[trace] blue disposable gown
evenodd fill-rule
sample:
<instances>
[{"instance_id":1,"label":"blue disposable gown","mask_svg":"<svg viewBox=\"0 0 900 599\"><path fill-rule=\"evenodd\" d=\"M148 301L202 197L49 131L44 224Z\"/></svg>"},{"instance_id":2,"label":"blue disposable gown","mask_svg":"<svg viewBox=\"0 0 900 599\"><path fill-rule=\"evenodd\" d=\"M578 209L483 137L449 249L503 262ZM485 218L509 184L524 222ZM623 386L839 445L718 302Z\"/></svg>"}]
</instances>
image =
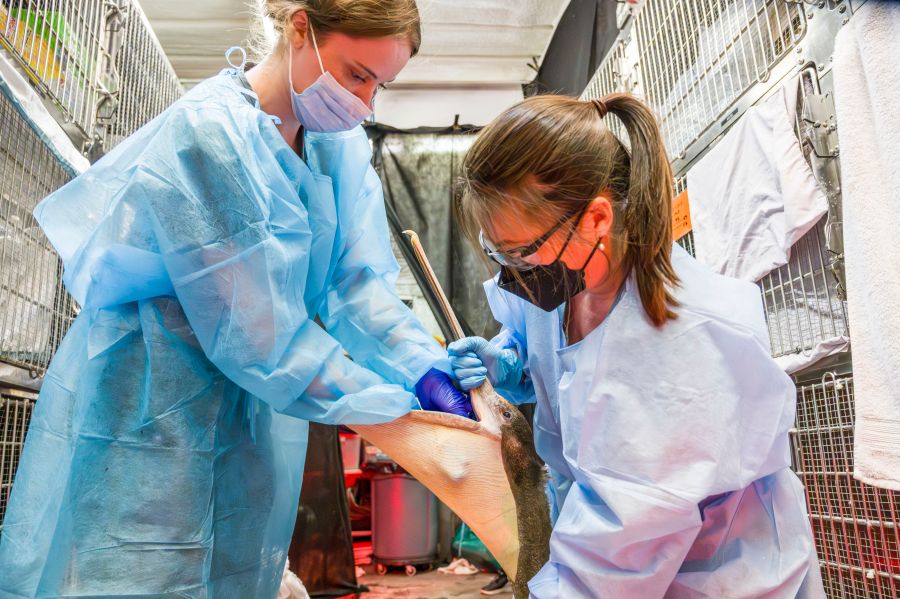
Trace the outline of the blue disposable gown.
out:
<instances>
[{"instance_id":1,"label":"blue disposable gown","mask_svg":"<svg viewBox=\"0 0 900 599\"><path fill-rule=\"evenodd\" d=\"M790 470L788 432L794 421L795 387L771 357L758 287L713 274L675 245L673 262L682 284L677 293L679 318L657 330L646 317L633 278L627 281L618 304L601 325L580 342L567 346L561 324L564 307L548 313L498 288L492 280L486 284L490 305L503 330L493 342L504 347L516 347L526 363L527 379L519 389L503 394L517 403L537 401L534 427L537 449L551 470L550 494L554 522L549 563L529 582L533 598L649 599L658 598L767 598L824 597L800 482Z\"/></svg>"},{"instance_id":2,"label":"blue disposable gown","mask_svg":"<svg viewBox=\"0 0 900 599\"><path fill-rule=\"evenodd\" d=\"M35 410L3 528L0 549L0 597L103 596L221 598L275 598L296 516L307 443L308 420L329 423L380 423L401 416L418 403L411 391L419 377L435 365L447 370L446 355L393 292L397 266L391 252L379 180L370 166L370 146L361 127L345 133L305 135L305 163L292 151L233 71L206 81L36 208L36 217L65 263L65 284L82 308L49 367Z\"/></svg>"}]
</instances>

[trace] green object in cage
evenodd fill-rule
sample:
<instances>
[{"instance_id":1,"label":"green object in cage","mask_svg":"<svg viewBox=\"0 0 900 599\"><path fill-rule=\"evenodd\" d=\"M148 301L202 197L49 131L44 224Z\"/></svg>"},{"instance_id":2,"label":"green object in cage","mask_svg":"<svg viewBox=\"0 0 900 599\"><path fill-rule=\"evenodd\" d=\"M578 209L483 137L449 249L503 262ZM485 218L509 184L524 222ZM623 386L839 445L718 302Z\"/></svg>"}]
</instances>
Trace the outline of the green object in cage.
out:
<instances>
[{"instance_id":1,"label":"green object in cage","mask_svg":"<svg viewBox=\"0 0 900 599\"><path fill-rule=\"evenodd\" d=\"M464 522L458 527L452 543L453 556L463 557L476 566L495 571L500 571L501 567L484 544Z\"/></svg>"},{"instance_id":2,"label":"green object in cage","mask_svg":"<svg viewBox=\"0 0 900 599\"><path fill-rule=\"evenodd\" d=\"M18 35L26 37L23 45L20 40L17 45L24 47L25 53L36 54L38 56L26 56L26 60L44 80L63 80L68 72L69 78L80 86L91 80L91 75L83 69L94 62L77 39L77 33L70 25L62 12L43 10L38 11L23 8L10 11L10 15L15 21ZM39 41L35 49L27 40L32 37ZM51 57L49 65L43 55L47 51Z\"/></svg>"},{"instance_id":3,"label":"green object in cage","mask_svg":"<svg viewBox=\"0 0 900 599\"><path fill-rule=\"evenodd\" d=\"M49 49L58 60L65 61L73 59L82 65L90 58L83 52L82 46L78 43L77 34L66 20L65 15L57 11L37 11L25 9L11 10L11 15L20 23L24 24L33 34L44 41Z\"/></svg>"},{"instance_id":4,"label":"green object in cage","mask_svg":"<svg viewBox=\"0 0 900 599\"><path fill-rule=\"evenodd\" d=\"M67 30L66 22L62 14L56 11L45 11L39 12L26 9L11 10L11 14L19 23L24 23L31 32L45 41L49 49L56 55L62 49L71 50L70 36Z\"/></svg>"}]
</instances>

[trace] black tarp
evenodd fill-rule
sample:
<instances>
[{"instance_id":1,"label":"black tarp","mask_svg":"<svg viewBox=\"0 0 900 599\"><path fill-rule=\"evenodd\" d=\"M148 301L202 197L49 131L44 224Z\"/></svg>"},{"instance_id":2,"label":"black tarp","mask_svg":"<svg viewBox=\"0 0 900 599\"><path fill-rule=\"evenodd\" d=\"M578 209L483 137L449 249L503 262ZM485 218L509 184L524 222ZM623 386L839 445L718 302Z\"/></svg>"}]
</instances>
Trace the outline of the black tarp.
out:
<instances>
[{"instance_id":1,"label":"black tarp","mask_svg":"<svg viewBox=\"0 0 900 599\"><path fill-rule=\"evenodd\" d=\"M300 578L311 597L336 597L363 592L368 589L357 585L348 503L346 495L338 427L314 423L310 423L309 442L296 524L289 552L290 569Z\"/></svg>"},{"instance_id":2,"label":"black tarp","mask_svg":"<svg viewBox=\"0 0 900 599\"><path fill-rule=\"evenodd\" d=\"M524 87L526 95L556 93L579 97L619 33L616 24L617 0L571 0L555 31L534 82Z\"/></svg>"},{"instance_id":3,"label":"black tarp","mask_svg":"<svg viewBox=\"0 0 900 599\"><path fill-rule=\"evenodd\" d=\"M488 307L482 283L495 273L496 267L491 267L463 235L456 220L454 206L460 191L461 166L466 152L475 140L476 128L469 126L459 126L448 129L405 131L376 126L367 129L373 142L375 167L382 180L388 217L399 246L403 249L402 230L413 229L419 234L432 266L466 333L491 338L500 329ZM441 513L439 553L442 559L450 559L453 534L460 521L444 509ZM530 421L533 416L533 405L519 407ZM415 276L418 265L408 257L407 261Z\"/></svg>"},{"instance_id":4,"label":"black tarp","mask_svg":"<svg viewBox=\"0 0 900 599\"><path fill-rule=\"evenodd\" d=\"M382 180L386 207L392 230L402 250L405 241L400 233L407 228L417 232L431 264L450 302L466 333L490 337L494 335L498 328L489 311L481 283L493 274L480 255L463 235L455 219L453 205L458 193L462 159L475 138L475 128L462 127L445 130L407 132L377 127L368 129L374 148L374 164ZM415 276L415 262L406 258Z\"/></svg>"}]
</instances>

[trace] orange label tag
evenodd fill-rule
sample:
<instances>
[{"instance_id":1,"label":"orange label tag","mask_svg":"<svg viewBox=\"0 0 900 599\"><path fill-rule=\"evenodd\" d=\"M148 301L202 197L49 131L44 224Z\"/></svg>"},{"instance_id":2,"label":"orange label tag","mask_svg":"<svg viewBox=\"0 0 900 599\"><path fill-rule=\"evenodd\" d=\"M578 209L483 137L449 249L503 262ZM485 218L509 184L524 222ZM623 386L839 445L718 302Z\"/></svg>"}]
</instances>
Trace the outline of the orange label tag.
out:
<instances>
[{"instance_id":1,"label":"orange label tag","mask_svg":"<svg viewBox=\"0 0 900 599\"><path fill-rule=\"evenodd\" d=\"M673 199L673 204L672 208L673 214L673 240L678 240L692 230L692 228L687 189Z\"/></svg>"}]
</instances>

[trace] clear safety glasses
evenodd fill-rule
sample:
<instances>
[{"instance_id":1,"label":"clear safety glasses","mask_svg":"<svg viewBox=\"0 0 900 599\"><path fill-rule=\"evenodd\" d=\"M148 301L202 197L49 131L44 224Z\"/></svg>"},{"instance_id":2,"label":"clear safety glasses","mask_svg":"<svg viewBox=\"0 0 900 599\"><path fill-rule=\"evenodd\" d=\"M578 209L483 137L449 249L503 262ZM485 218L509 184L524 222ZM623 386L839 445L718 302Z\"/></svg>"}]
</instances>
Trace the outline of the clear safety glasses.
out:
<instances>
[{"instance_id":1,"label":"clear safety glasses","mask_svg":"<svg viewBox=\"0 0 900 599\"><path fill-rule=\"evenodd\" d=\"M549 230L530 244L506 250L501 250L485 236L483 230L479 232L479 241L483 250L487 256L502 266L520 271L527 271L539 265L528 262L527 259L533 255L562 227L576 216L580 217L584 212L584 207L579 209L565 216ZM568 244L575 230L573 226L559 254L563 252Z\"/></svg>"}]
</instances>

